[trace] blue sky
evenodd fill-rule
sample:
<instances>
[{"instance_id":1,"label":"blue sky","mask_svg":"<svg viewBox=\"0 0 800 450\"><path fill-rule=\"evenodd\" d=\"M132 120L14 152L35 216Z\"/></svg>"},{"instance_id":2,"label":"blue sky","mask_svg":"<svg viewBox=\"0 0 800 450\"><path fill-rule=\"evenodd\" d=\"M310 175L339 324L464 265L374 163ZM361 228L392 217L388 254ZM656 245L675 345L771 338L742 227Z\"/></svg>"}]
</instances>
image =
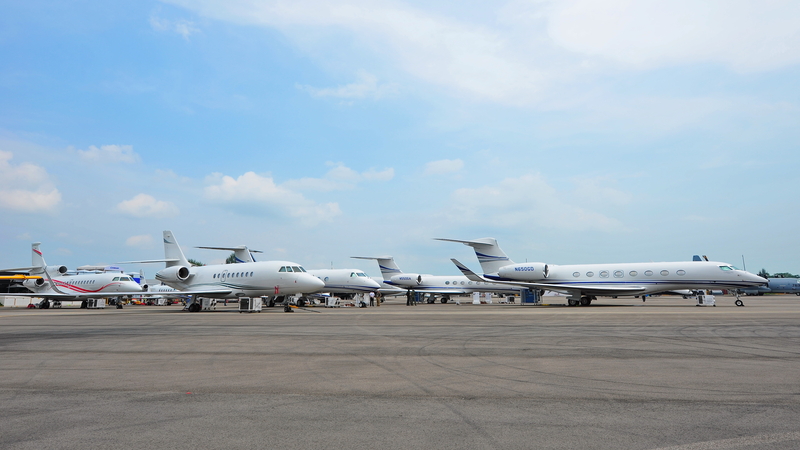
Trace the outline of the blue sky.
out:
<instances>
[{"instance_id":1,"label":"blue sky","mask_svg":"<svg viewBox=\"0 0 800 450\"><path fill-rule=\"evenodd\" d=\"M1 3L0 9L0 268L28 265L31 241L41 241L48 262L73 266L162 257L161 230L172 229L188 256L212 264L228 255L192 247L202 245L221 246L246 245L265 252L263 258L295 260L308 268L357 267L377 276L376 266L348 257L390 255L407 271L453 275L450 256L479 267L469 248L431 239L495 237L513 260L555 264L684 260L697 253L741 266L743 254L749 270L800 272L796 231L800 210L793 205L800 165L800 4L793 1L706 1L552 0L463 2L181 0L175 1L59 2L35 1Z\"/></svg>"}]
</instances>

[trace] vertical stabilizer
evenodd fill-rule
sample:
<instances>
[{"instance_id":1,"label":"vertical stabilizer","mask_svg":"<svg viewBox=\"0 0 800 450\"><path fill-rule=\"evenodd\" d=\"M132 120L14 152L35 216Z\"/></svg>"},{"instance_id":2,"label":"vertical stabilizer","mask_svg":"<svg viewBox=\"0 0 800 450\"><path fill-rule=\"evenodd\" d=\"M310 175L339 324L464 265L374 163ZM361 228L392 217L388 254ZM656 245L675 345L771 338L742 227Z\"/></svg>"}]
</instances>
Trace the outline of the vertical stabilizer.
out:
<instances>
[{"instance_id":1,"label":"vertical stabilizer","mask_svg":"<svg viewBox=\"0 0 800 450\"><path fill-rule=\"evenodd\" d=\"M488 237L472 240L461 240L437 238L437 240L462 243L473 248L480 264L484 274L497 274L500 268L514 263L498 245L496 239Z\"/></svg>"},{"instance_id":2,"label":"vertical stabilizer","mask_svg":"<svg viewBox=\"0 0 800 450\"><path fill-rule=\"evenodd\" d=\"M41 243L39 242L33 242L32 245L32 267L31 274L37 274L44 273L46 268L46 263L43 257L43 255L39 247L40 247Z\"/></svg>"},{"instance_id":3,"label":"vertical stabilizer","mask_svg":"<svg viewBox=\"0 0 800 450\"><path fill-rule=\"evenodd\" d=\"M234 253L237 263L245 263L256 262L252 254L249 249L245 246L241 246L234 249Z\"/></svg>"},{"instance_id":4,"label":"vertical stabilizer","mask_svg":"<svg viewBox=\"0 0 800 450\"><path fill-rule=\"evenodd\" d=\"M165 260L172 260L166 262L166 267L179 266L189 267L190 265L183 253L172 232L168 230L164 230L163 235L165 254Z\"/></svg>"},{"instance_id":5,"label":"vertical stabilizer","mask_svg":"<svg viewBox=\"0 0 800 450\"><path fill-rule=\"evenodd\" d=\"M361 259L376 260L378 264L383 277L384 281L387 281L391 279L391 277L403 273L394 261L393 256L385 256L381 257L351 257L357 259Z\"/></svg>"}]
</instances>

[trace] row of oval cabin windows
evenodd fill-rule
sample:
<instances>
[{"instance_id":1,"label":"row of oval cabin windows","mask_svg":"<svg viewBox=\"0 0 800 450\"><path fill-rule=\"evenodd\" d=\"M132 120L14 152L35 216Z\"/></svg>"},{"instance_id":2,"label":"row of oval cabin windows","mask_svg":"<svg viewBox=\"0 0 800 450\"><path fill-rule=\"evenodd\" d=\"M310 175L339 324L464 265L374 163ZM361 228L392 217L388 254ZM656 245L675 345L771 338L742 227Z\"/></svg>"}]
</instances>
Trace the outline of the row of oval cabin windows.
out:
<instances>
[{"instance_id":1,"label":"row of oval cabin windows","mask_svg":"<svg viewBox=\"0 0 800 450\"><path fill-rule=\"evenodd\" d=\"M613 272L613 276L616 278L624 278L624 271L618 270ZM609 271L599 271L599 277L605 278L609 278ZM630 271L628 276L634 277L638 276L638 271ZM646 270L644 273L645 276L651 276L655 273L651 270ZM662 270L659 275L665 276L669 276L669 270ZM677 275L682 276L686 274L685 270L679 270L675 272ZM594 277L594 272L589 271L586 274L587 277ZM580 277L581 273L576 271L573 274L574 277Z\"/></svg>"},{"instance_id":2,"label":"row of oval cabin windows","mask_svg":"<svg viewBox=\"0 0 800 450\"><path fill-rule=\"evenodd\" d=\"M469 282L461 281L454 281L453 280L452 285L480 285L489 285L489 283L483 282L484 283L480 282L467 281ZM445 285L449 285L452 283L449 281L445 281Z\"/></svg>"},{"instance_id":3,"label":"row of oval cabin windows","mask_svg":"<svg viewBox=\"0 0 800 450\"><path fill-rule=\"evenodd\" d=\"M241 277L252 277L254 274L254 272L246 272L242 273L228 273L226 277L228 278ZM222 274L215 274L214 273L213 278L222 278Z\"/></svg>"}]
</instances>

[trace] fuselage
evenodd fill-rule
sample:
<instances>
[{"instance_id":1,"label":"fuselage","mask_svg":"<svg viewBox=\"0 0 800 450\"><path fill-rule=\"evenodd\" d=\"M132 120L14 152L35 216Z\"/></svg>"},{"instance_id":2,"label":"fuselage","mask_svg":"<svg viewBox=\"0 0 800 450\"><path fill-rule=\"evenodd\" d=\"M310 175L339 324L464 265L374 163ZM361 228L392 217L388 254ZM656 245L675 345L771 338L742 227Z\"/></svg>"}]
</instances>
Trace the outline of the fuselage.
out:
<instances>
[{"instance_id":1,"label":"fuselage","mask_svg":"<svg viewBox=\"0 0 800 450\"><path fill-rule=\"evenodd\" d=\"M514 295L518 294L521 288L507 285L497 284L478 281L471 281L465 276L451 276L401 273L401 274L391 276L389 280L383 280L388 284L403 289L423 292L457 294L468 294L474 292L493 292Z\"/></svg>"},{"instance_id":2,"label":"fuselage","mask_svg":"<svg viewBox=\"0 0 800 450\"><path fill-rule=\"evenodd\" d=\"M641 288L641 293L648 294L672 290L693 289L740 289L765 284L767 280L756 275L737 269L728 263L703 261L687 261L683 262L656 262L605 264L553 265L541 263L521 263L504 266L499 269L497 274L487 274L486 277L492 279L572 286L583 291L590 291L594 288L606 289L613 288Z\"/></svg>"},{"instance_id":3,"label":"fuselage","mask_svg":"<svg viewBox=\"0 0 800 450\"><path fill-rule=\"evenodd\" d=\"M169 267L160 271L156 275L156 279L178 290L229 290L230 293L215 295L211 293L203 295L208 297L233 298L244 296L253 297L271 295L288 295L317 292L325 287L324 282L306 272L300 264L287 261L262 261L258 262L204 266L195 266L187 268L189 276L183 279L173 276L175 267Z\"/></svg>"},{"instance_id":4,"label":"fuselage","mask_svg":"<svg viewBox=\"0 0 800 450\"><path fill-rule=\"evenodd\" d=\"M380 284L371 279L367 274L358 269L312 269L307 272L318 278L324 282L325 286L322 291L326 292L351 294L369 292L374 292L380 289Z\"/></svg>"},{"instance_id":5,"label":"fuselage","mask_svg":"<svg viewBox=\"0 0 800 450\"><path fill-rule=\"evenodd\" d=\"M111 296L119 292L129 293L143 290L131 277L121 273L80 273L72 275L63 275L50 278L58 290L54 290L49 281L44 277L37 286L37 280L26 280L23 285L36 294L60 296L61 295L73 295L77 298L90 294L95 298L99 294L107 294Z\"/></svg>"}]
</instances>

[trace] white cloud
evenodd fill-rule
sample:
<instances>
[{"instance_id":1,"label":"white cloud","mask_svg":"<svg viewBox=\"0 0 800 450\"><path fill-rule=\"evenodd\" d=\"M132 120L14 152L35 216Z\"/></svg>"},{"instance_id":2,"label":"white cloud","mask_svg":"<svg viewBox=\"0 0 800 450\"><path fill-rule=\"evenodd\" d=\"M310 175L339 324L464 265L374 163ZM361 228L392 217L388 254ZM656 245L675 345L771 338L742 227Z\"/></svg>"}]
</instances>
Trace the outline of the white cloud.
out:
<instances>
[{"instance_id":1,"label":"white cloud","mask_svg":"<svg viewBox=\"0 0 800 450\"><path fill-rule=\"evenodd\" d=\"M205 198L210 201L222 207L232 208L239 212L248 214L265 213L272 215L300 220L304 225L313 226L323 222L330 221L341 213L338 203L329 203L319 204L286 187L277 185L271 177L265 177L252 172L248 172L236 178L216 174L208 178L208 182L213 183L205 188Z\"/></svg>"},{"instance_id":2,"label":"white cloud","mask_svg":"<svg viewBox=\"0 0 800 450\"><path fill-rule=\"evenodd\" d=\"M365 180L374 181L388 181L394 178L394 168L389 168L379 171L373 168L371 168L366 171L361 173L361 175Z\"/></svg>"},{"instance_id":3,"label":"white cloud","mask_svg":"<svg viewBox=\"0 0 800 450\"><path fill-rule=\"evenodd\" d=\"M338 163L328 162L327 165L333 167L321 178L315 178L307 177L295 180L288 180L283 186L288 189L304 191L315 191L326 192L338 190L345 190L354 189L361 181L390 181L394 176L394 168L388 168L381 171L371 168L364 172L360 173L346 166L340 162Z\"/></svg>"},{"instance_id":4,"label":"white cloud","mask_svg":"<svg viewBox=\"0 0 800 450\"><path fill-rule=\"evenodd\" d=\"M34 213L41 212L49 212L54 210L61 200L61 194L51 181L48 174L44 168L30 163L24 163L17 165L9 163L14 156L12 152L0 151L0 208L17 211Z\"/></svg>"},{"instance_id":5,"label":"white cloud","mask_svg":"<svg viewBox=\"0 0 800 450\"><path fill-rule=\"evenodd\" d=\"M200 31L193 22L185 19L181 19L174 21L162 18L153 13L149 19L149 21L151 28L157 31L165 31L174 32L182 36L186 40L188 41L190 36Z\"/></svg>"},{"instance_id":6,"label":"white cloud","mask_svg":"<svg viewBox=\"0 0 800 450\"><path fill-rule=\"evenodd\" d=\"M640 69L699 62L713 62L725 64L738 71L763 71L800 63L800 36L797 25L800 18L800 3L793 0L754 1L750 0L708 0L701 2L690 0L651 0L646 2L633 0L567 0L550 3L548 10L548 31L555 43L570 51L605 58Z\"/></svg>"},{"instance_id":7,"label":"white cloud","mask_svg":"<svg viewBox=\"0 0 800 450\"><path fill-rule=\"evenodd\" d=\"M94 146L90 146L88 150L77 150L78 155L83 159L87 161L103 163L134 163L139 161L139 155L133 151L132 145L104 145L99 147Z\"/></svg>"},{"instance_id":8,"label":"white cloud","mask_svg":"<svg viewBox=\"0 0 800 450\"><path fill-rule=\"evenodd\" d=\"M426 175L439 175L457 172L463 169L465 163L460 159L451 160L449 159L445 159L441 160L428 162L425 166L424 173Z\"/></svg>"},{"instance_id":9,"label":"white cloud","mask_svg":"<svg viewBox=\"0 0 800 450\"><path fill-rule=\"evenodd\" d=\"M179 210L174 203L158 200L149 195L141 193L131 199L120 202L115 209L119 212L134 217L140 218L149 217L173 217L179 215Z\"/></svg>"},{"instance_id":10,"label":"white cloud","mask_svg":"<svg viewBox=\"0 0 800 450\"><path fill-rule=\"evenodd\" d=\"M344 99L361 99L368 98L379 99L385 96L394 94L398 91L396 85L392 84L378 84L377 77L362 70L357 73L359 80L356 82L334 88L316 88L305 85L297 85L297 87L308 92L312 97L330 97Z\"/></svg>"},{"instance_id":11,"label":"white cloud","mask_svg":"<svg viewBox=\"0 0 800 450\"><path fill-rule=\"evenodd\" d=\"M151 247L154 241L153 237L150 235L136 235L129 237L126 241L126 245L133 247L147 248Z\"/></svg>"},{"instance_id":12,"label":"white cloud","mask_svg":"<svg viewBox=\"0 0 800 450\"><path fill-rule=\"evenodd\" d=\"M450 211L450 216L462 223L470 223L501 228L515 228L534 225L544 228L576 230L599 230L608 231L621 229L622 225L619 221L596 212L568 203L561 198L565 196L548 184L544 178L536 173L515 178L507 178L495 184L474 188L459 188L452 194L453 206Z\"/></svg>"},{"instance_id":13,"label":"white cloud","mask_svg":"<svg viewBox=\"0 0 800 450\"><path fill-rule=\"evenodd\" d=\"M319 31L317 45L321 47L329 44L329 38L340 30L351 33L355 39L381 57L390 61L400 70L425 82L441 86L476 97L517 104L535 95L541 85L541 74L514 51L502 33L479 24L460 22L400 3L380 0L359 0L341 1L309 0L252 2L248 0L215 1L211 0L175 0L174 2L207 16L223 20L278 28L291 38L307 43L314 37L307 31L309 27ZM353 96L368 92L370 84L362 82L348 86L316 91L332 96Z\"/></svg>"},{"instance_id":14,"label":"white cloud","mask_svg":"<svg viewBox=\"0 0 800 450\"><path fill-rule=\"evenodd\" d=\"M514 105L530 105L550 96L563 96L553 92L557 85L572 85L576 78L592 74L617 73L620 67L639 70L694 63L720 63L739 71L762 71L791 66L800 62L800 33L795 32L800 18L800 3L793 0L712 0L701 2L690 0L515 0L502 4L487 4L419 6L383 0L271 0L255 2L248 0L171 0L202 15L236 23L253 24L277 29L315 57L340 65L342 57L357 58L352 64L384 68L398 79L410 77L469 98ZM383 95L376 76L362 71L359 81L339 87L323 89L301 86L313 95L349 99ZM372 55L358 55L365 49ZM348 38L340 45L342 34Z\"/></svg>"}]
</instances>

